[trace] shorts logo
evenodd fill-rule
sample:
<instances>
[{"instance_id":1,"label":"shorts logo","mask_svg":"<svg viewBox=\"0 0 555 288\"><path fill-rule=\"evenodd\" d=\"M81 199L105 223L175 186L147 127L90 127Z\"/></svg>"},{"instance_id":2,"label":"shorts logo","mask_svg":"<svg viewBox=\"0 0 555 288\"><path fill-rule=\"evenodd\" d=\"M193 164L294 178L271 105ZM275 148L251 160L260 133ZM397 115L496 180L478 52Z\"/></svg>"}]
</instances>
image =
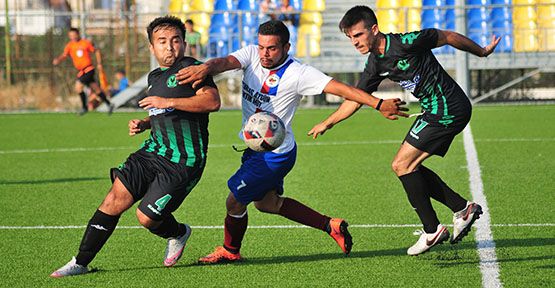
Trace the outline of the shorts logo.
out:
<instances>
[{"instance_id":1,"label":"shorts logo","mask_svg":"<svg viewBox=\"0 0 555 288\"><path fill-rule=\"evenodd\" d=\"M269 88L273 88L279 85L280 80L280 76L277 75L277 74L273 74L269 76L268 77L265 82L265 83Z\"/></svg>"},{"instance_id":2,"label":"shorts logo","mask_svg":"<svg viewBox=\"0 0 555 288\"><path fill-rule=\"evenodd\" d=\"M167 87L169 88L173 88L177 86L177 82L175 74L173 75L171 75L167 80Z\"/></svg>"},{"instance_id":3,"label":"shorts logo","mask_svg":"<svg viewBox=\"0 0 555 288\"><path fill-rule=\"evenodd\" d=\"M156 200L154 204L157 206L156 210L160 212L164 209L167 204L171 199L173 197L169 194L167 194L165 195L157 200Z\"/></svg>"},{"instance_id":4,"label":"shorts logo","mask_svg":"<svg viewBox=\"0 0 555 288\"><path fill-rule=\"evenodd\" d=\"M417 134L425 128L429 123L421 119L418 119L413 126L409 134L414 138L419 140L419 136Z\"/></svg>"},{"instance_id":5,"label":"shorts logo","mask_svg":"<svg viewBox=\"0 0 555 288\"><path fill-rule=\"evenodd\" d=\"M243 181L245 180L241 180L241 184L237 186L237 188L235 189L240 190L242 188L246 187L248 185Z\"/></svg>"}]
</instances>

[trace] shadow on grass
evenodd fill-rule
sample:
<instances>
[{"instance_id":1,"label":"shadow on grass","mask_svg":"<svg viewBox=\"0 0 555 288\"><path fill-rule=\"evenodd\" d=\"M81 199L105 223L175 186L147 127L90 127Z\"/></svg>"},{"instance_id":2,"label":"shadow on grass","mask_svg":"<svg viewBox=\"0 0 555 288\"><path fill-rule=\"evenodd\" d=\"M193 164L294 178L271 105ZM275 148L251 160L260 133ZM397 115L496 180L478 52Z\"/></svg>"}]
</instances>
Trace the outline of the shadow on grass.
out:
<instances>
[{"instance_id":1,"label":"shadow on grass","mask_svg":"<svg viewBox=\"0 0 555 288\"><path fill-rule=\"evenodd\" d=\"M62 183L80 182L87 181L94 181L98 180L107 179L106 177L80 177L76 178L62 178L54 179L32 180L0 180L0 185L8 185L29 184L39 184Z\"/></svg>"},{"instance_id":2,"label":"shadow on grass","mask_svg":"<svg viewBox=\"0 0 555 288\"><path fill-rule=\"evenodd\" d=\"M406 247L405 248L377 250L361 251L352 251L348 257L340 253L328 253L304 255L273 256L261 257L247 257L242 261L229 264L207 265L213 267L230 265L236 266L266 265L292 263L314 262L330 260L366 258L395 256L410 257L406 255ZM441 268L448 268L460 265L479 265L479 259L467 260L464 255L460 256L457 252L463 250L476 250L476 243L468 241L463 243L455 245L443 245L431 250L431 252L413 258L419 259L439 262L432 264ZM497 248L531 247L555 245L555 238L529 238L527 239L503 239L495 240ZM93 273L103 273L133 271L138 271L191 268L200 268L208 266L194 262L192 263L185 263L176 265L171 268L168 268L161 265L152 266L134 267L119 269L106 270L95 268ZM499 263L510 262L519 262L549 260L554 258L554 255L517 258L504 258L498 259ZM552 265L538 267L540 268L551 269Z\"/></svg>"},{"instance_id":3,"label":"shadow on grass","mask_svg":"<svg viewBox=\"0 0 555 288\"><path fill-rule=\"evenodd\" d=\"M389 250L361 251L352 252L348 257L340 253L330 253L306 255L273 256L263 257L248 257L241 261L232 263L233 264L226 263L211 265L200 264L195 262L189 263L178 264L170 268L162 266L154 266L134 267L119 269L106 270L99 268L95 268L90 273L102 273L133 271L142 271L159 269L163 270L168 269L195 268L210 267L220 267L228 265L239 266L261 265L274 264L292 263L313 262L339 259L362 258L367 258L385 256L396 256L405 255L407 249L387 249Z\"/></svg>"},{"instance_id":4,"label":"shadow on grass","mask_svg":"<svg viewBox=\"0 0 555 288\"><path fill-rule=\"evenodd\" d=\"M464 250L476 250L476 242L465 242L465 243L454 245L449 245L447 249L442 249L443 253L438 255L434 260L440 261L439 263L435 263L436 266L446 268L461 265L469 265L467 264L478 265L481 261L478 259L465 261L462 257L457 254L457 251ZM496 249L503 248L536 247L549 246L555 245L555 238L527 238L521 239L498 239L494 240ZM548 255L514 258L499 257L499 252L497 262L501 263L534 261L551 260L555 258L555 255Z\"/></svg>"}]
</instances>

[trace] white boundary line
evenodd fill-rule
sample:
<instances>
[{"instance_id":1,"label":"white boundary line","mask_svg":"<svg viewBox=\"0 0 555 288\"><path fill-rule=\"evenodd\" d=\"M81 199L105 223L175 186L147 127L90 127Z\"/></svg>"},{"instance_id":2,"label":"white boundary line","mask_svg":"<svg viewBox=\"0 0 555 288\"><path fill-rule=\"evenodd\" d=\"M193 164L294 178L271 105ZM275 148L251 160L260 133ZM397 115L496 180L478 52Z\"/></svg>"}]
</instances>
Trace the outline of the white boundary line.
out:
<instances>
[{"instance_id":1,"label":"white boundary line","mask_svg":"<svg viewBox=\"0 0 555 288\"><path fill-rule=\"evenodd\" d=\"M42 225L38 225L36 226L0 226L0 230L58 230L81 229L86 228L86 225L51 226ZM350 224L350 228L374 229L385 228L418 228L422 226L421 224ZM507 223L505 224L492 224L491 227L555 227L555 223ZM311 228L303 225L256 225L254 226L248 226L249 229L288 229ZM194 229L223 229L225 226L198 225L200 226L190 226ZM117 229L139 229L144 228L141 226L117 226ZM448 227L453 225L444 225Z\"/></svg>"},{"instance_id":2,"label":"white boundary line","mask_svg":"<svg viewBox=\"0 0 555 288\"><path fill-rule=\"evenodd\" d=\"M63 148L28 149L6 150L0 150L0 155L13 154L41 153L72 152L103 151L130 150L138 149L138 146L114 146L110 147L85 147ZM373 144L377 145L384 144L400 144L401 140L375 140L373 141L365 140L359 141L333 141L311 142L298 142L297 145L302 146L329 146L352 145L369 145ZM485 138L474 140L477 142L551 142L555 141L555 138ZM208 148L228 148L233 145L237 145L238 143L232 144L210 144Z\"/></svg>"},{"instance_id":3,"label":"white boundary line","mask_svg":"<svg viewBox=\"0 0 555 288\"><path fill-rule=\"evenodd\" d=\"M476 222L476 229L475 237L477 244L477 248L480 260L480 269L482 276L482 287L488 288L493 287L504 287L499 279L500 271L495 249L495 243L493 239L490 222L490 216L486 198L483 191L483 185L478 157L470 126L469 124L463 131L463 139L469 175L470 188L474 201L478 203L482 206L483 212L481 219Z\"/></svg>"}]
</instances>

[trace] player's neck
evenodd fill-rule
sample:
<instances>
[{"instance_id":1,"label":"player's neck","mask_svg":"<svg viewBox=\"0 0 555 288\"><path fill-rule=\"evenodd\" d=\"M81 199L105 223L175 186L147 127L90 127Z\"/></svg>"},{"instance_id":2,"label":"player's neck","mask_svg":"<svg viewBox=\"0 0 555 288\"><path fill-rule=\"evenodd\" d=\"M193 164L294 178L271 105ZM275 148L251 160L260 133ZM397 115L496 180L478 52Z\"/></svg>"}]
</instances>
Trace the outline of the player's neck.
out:
<instances>
[{"instance_id":1,"label":"player's neck","mask_svg":"<svg viewBox=\"0 0 555 288\"><path fill-rule=\"evenodd\" d=\"M376 55L384 55L385 53L386 43L386 39L384 34L380 32L379 32L375 39L374 44L372 48L372 53Z\"/></svg>"},{"instance_id":2,"label":"player's neck","mask_svg":"<svg viewBox=\"0 0 555 288\"><path fill-rule=\"evenodd\" d=\"M286 52L284 55L277 64L271 67L263 67L266 69L270 70L274 70L278 67L284 64L287 59L288 59L289 56Z\"/></svg>"}]
</instances>

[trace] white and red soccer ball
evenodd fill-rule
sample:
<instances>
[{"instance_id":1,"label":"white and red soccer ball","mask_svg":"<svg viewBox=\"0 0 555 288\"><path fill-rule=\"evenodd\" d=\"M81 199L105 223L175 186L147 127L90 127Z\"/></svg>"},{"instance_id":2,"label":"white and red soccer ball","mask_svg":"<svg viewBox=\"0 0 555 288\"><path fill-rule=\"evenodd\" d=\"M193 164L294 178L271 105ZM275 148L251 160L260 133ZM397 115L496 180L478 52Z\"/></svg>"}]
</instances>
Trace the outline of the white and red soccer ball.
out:
<instances>
[{"instance_id":1,"label":"white and red soccer ball","mask_svg":"<svg viewBox=\"0 0 555 288\"><path fill-rule=\"evenodd\" d=\"M259 152L271 151L279 147L284 141L286 134L285 126L282 120L274 114L263 110L262 112L258 112L250 116L245 125L242 132L245 144L252 150Z\"/></svg>"}]
</instances>

